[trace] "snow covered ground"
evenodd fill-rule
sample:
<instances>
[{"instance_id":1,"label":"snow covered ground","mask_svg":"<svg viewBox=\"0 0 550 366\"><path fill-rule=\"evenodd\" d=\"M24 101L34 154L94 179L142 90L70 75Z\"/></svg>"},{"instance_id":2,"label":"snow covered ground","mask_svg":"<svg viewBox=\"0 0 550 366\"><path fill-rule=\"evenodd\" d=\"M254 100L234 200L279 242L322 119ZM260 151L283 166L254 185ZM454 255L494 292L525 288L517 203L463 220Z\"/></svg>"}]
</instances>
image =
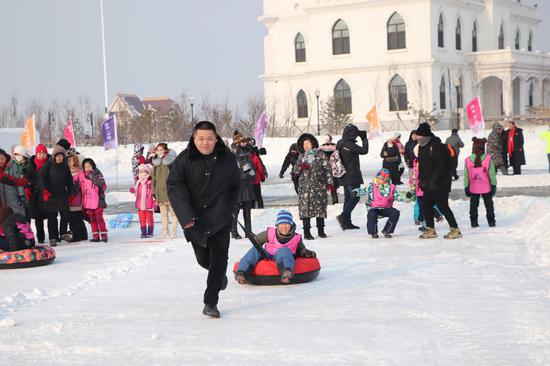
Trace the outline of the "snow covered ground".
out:
<instances>
[{"instance_id":1,"label":"snow covered ground","mask_svg":"<svg viewBox=\"0 0 550 366\"><path fill-rule=\"evenodd\" d=\"M445 222L438 224L439 239L425 241L417 239L419 233L412 221L412 205L398 203L402 218L393 239L371 240L365 232L365 207L361 203L354 212L354 222L361 224L362 230L341 232L335 219L342 205L328 206L327 239L306 242L307 246L317 252L322 268L318 279L308 284L265 287L242 286L237 284L229 273L229 286L221 295L219 307L223 318L218 320L203 317L201 313L206 272L196 264L191 247L181 238L163 241L138 239L139 230L134 222L127 230L111 229L109 244L68 244L57 247L57 260L49 266L0 272L0 365L432 365L550 365L550 240L547 236L550 223L550 199L525 196L495 198L497 228L487 228L484 209L480 209L480 229L470 229L468 216L469 202L461 200L450 202L465 237L451 242L441 238L448 231ZM501 184L519 187L550 186L544 147L534 132L526 131L527 166L523 177L498 177ZM268 139L266 163L274 181L266 186L266 194L287 196L292 194L291 182L278 180L277 174L291 139ZM273 223L277 208L253 211L253 229L258 232ZM371 176L379 166L380 141L375 141L363 164L365 176ZM108 175L113 173L113 153L90 149L89 154ZM229 271L250 245L245 239L231 243ZM125 191L110 194L111 203L132 200ZM297 206L289 210L297 217ZM120 162L129 166L129 159Z\"/></svg>"}]
</instances>

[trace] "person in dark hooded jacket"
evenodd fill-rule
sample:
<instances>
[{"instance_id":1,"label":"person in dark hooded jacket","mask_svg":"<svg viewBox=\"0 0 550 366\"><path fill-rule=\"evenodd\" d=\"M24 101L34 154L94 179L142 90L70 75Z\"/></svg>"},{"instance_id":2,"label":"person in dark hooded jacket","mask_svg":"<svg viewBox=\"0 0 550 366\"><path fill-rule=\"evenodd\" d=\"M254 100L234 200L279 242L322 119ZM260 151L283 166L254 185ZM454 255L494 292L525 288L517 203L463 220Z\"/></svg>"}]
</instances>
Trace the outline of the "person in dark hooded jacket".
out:
<instances>
[{"instance_id":1,"label":"person in dark hooded jacket","mask_svg":"<svg viewBox=\"0 0 550 366\"><path fill-rule=\"evenodd\" d=\"M360 198L353 194L353 190L359 188L363 182L362 173L360 167L359 155L364 155L368 153L369 147L367 136L367 131L360 131L354 124L348 124L344 129L341 140L338 141L336 148L339 152L342 163L346 169L346 173L339 179L340 184L344 187L344 198L343 211L337 218L342 230L359 229L359 227L352 224L351 219L351 215ZM362 142L362 146L357 145L356 141L359 136Z\"/></svg>"},{"instance_id":2,"label":"person in dark hooded jacket","mask_svg":"<svg viewBox=\"0 0 550 366\"><path fill-rule=\"evenodd\" d=\"M179 154L172 166L167 182L168 196L180 223L184 229L187 240L191 242L199 265L208 270L207 286L204 296L204 304L203 315L219 318L221 314L217 308L219 292L227 286L227 279L226 275L231 228L234 209L238 204L241 179L241 174L235 157L227 147L211 122L203 121L195 125L187 148Z\"/></svg>"},{"instance_id":3,"label":"person in dark hooded jacket","mask_svg":"<svg viewBox=\"0 0 550 366\"><path fill-rule=\"evenodd\" d=\"M419 146L418 161L419 172L418 177L419 186L424 191L423 202L422 201L426 222L426 229L420 237L422 239L428 239L437 237L434 225L434 204L437 204L437 206L446 219L450 226L450 232L443 237L446 239L456 239L462 237L461 233L453 213L449 206L448 200L451 187L451 180L452 170L450 153L446 145L442 143L440 139L431 132L431 126L427 123L421 123L417 129L418 142Z\"/></svg>"},{"instance_id":4,"label":"person in dark hooded jacket","mask_svg":"<svg viewBox=\"0 0 550 366\"><path fill-rule=\"evenodd\" d=\"M404 157L405 163L409 169L409 170L413 170L414 161L416 158L414 154L414 147L416 146L417 142L416 134L416 130L412 130L410 134L409 139L406 143L404 149Z\"/></svg>"},{"instance_id":5,"label":"person in dark hooded jacket","mask_svg":"<svg viewBox=\"0 0 550 366\"><path fill-rule=\"evenodd\" d=\"M42 144L38 144L35 150L35 155L30 158L28 167L25 173L25 175L29 182L29 186L24 190L29 204L29 215L35 221L36 233L38 243L44 243L45 239L44 220L47 219L47 214L43 212L40 206L40 192L38 182L38 177L39 173L42 168L50 158L48 154L46 146Z\"/></svg>"},{"instance_id":6,"label":"person in dark hooded jacket","mask_svg":"<svg viewBox=\"0 0 550 366\"><path fill-rule=\"evenodd\" d=\"M231 235L233 239L242 239L238 232L237 223L239 211L242 209L245 228L247 232L251 232L251 214L252 204L255 199L253 184L253 181L256 176L256 173L252 159L252 149L247 139L242 134L237 131L235 131L233 138L232 150L235 155L241 171L241 179L239 199L239 206L236 210L234 217L232 231Z\"/></svg>"},{"instance_id":7,"label":"person in dark hooded jacket","mask_svg":"<svg viewBox=\"0 0 550 366\"><path fill-rule=\"evenodd\" d=\"M68 223L69 197L70 192L73 192L73 185L72 176L66 160L66 151L61 145L56 145L52 154L52 158L45 163L38 173L39 204L40 210L47 214L48 222L48 232L51 246L56 246L60 238L57 217L59 213Z\"/></svg>"},{"instance_id":8,"label":"person in dark hooded jacket","mask_svg":"<svg viewBox=\"0 0 550 366\"><path fill-rule=\"evenodd\" d=\"M293 174L292 170L298 158L299 154L298 148L296 143L292 143L290 147L288 152L285 158L279 174L279 178L283 179L286 170L290 167L291 174L291 178L294 185L295 192L298 194L298 181L299 177L295 174Z\"/></svg>"}]
</instances>

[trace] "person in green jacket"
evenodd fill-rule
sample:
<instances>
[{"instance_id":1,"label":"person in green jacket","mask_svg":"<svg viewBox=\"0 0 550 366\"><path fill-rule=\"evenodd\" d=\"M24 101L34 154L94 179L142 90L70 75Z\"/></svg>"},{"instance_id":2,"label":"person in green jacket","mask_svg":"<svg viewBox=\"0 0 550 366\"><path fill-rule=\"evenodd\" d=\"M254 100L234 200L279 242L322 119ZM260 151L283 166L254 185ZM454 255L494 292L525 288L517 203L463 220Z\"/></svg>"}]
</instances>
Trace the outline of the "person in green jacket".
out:
<instances>
[{"instance_id":1,"label":"person in green jacket","mask_svg":"<svg viewBox=\"0 0 550 366\"><path fill-rule=\"evenodd\" d=\"M176 151L169 149L167 143L159 143L156 148L155 153L156 153L152 160L152 164L154 168L153 173L153 197L158 203L161 213L162 229L161 238L165 239L168 237L172 239L177 237L178 220L170 203L167 190L167 180L170 173L170 167L177 157ZM170 220L171 215L172 227L169 232Z\"/></svg>"},{"instance_id":2,"label":"person in green jacket","mask_svg":"<svg viewBox=\"0 0 550 366\"><path fill-rule=\"evenodd\" d=\"M485 204L487 220L490 227L495 227L495 215L494 210L493 197L496 192L497 184L495 163L490 155L485 154L485 145L487 141L485 138L480 139L473 137L472 153L469 157L465 159L464 176L464 184L466 196L470 197L470 214L471 226L474 228L479 227L478 220L478 209L481 196Z\"/></svg>"},{"instance_id":3,"label":"person in green jacket","mask_svg":"<svg viewBox=\"0 0 550 366\"><path fill-rule=\"evenodd\" d=\"M548 160L549 168L549 174L550 172L550 125L549 125L547 130L544 131L540 134L540 138L546 141L546 151Z\"/></svg>"}]
</instances>

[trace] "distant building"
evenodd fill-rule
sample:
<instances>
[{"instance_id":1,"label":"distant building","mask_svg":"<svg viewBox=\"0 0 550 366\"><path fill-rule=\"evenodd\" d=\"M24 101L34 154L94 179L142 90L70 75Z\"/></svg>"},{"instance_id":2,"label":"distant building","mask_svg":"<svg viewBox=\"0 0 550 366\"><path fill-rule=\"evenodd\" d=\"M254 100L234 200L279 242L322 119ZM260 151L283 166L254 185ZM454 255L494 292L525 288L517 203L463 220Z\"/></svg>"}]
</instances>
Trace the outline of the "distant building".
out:
<instances>
[{"instance_id":1,"label":"distant building","mask_svg":"<svg viewBox=\"0 0 550 366\"><path fill-rule=\"evenodd\" d=\"M403 0L383 1L361 0L264 0L264 14L258 19L265 24L268 32L264 40L265 72L261 77L264 82L265 99L268 115L280 120L292 118L300 130L308 127L313 130L317 123L317 93L320 102L326 102L331 96L336 99L341 110L349 114L356 123L364 122L370 109L377 104L380 120L389 128L395 128L398 115L410 128L415 124L414 117L407 109L409 103L426 110L436 107L444 114L439 127L457 126L456 115L471 98L480 95L485 116L520 115L525 113L530 106L550 106L550 54L537 50L536 28L542 20L536 6L529 6L518 0Z\"/></svg>"}]
</instances>

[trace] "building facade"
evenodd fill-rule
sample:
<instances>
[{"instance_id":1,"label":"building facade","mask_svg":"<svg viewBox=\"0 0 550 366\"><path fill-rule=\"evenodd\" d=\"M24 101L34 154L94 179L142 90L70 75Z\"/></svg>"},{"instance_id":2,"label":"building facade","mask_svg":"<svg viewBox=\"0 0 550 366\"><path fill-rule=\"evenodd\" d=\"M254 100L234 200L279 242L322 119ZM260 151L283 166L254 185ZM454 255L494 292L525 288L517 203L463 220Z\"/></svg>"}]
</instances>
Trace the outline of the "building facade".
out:
<instances>
[{"instance_id":1,"label":"building facade","mask_svg":"<svg viewBox=\"0 0 550 366\"><path fill-rule=\"evenodd\" d=\"M440 128L456 127L466 102L477 95L481 98L484 115L488 117L523 115L532 106L550 106L550 54L537 49L536 28L542 20L535 7L515 0L264 0L264 14L258 19L268 28L264 41L265 73L259 77L263 80L267 114L281 124L292 122L295 129L316 131L318 120L318 107L333 97L339 110L349 114L354 122L359 124L366 121L366 115L376 104L380 120L387 129L410 128L416 124L416 118L409 108L428 110L435 108L441 113Z\"/></svg>"}]
</instances>

